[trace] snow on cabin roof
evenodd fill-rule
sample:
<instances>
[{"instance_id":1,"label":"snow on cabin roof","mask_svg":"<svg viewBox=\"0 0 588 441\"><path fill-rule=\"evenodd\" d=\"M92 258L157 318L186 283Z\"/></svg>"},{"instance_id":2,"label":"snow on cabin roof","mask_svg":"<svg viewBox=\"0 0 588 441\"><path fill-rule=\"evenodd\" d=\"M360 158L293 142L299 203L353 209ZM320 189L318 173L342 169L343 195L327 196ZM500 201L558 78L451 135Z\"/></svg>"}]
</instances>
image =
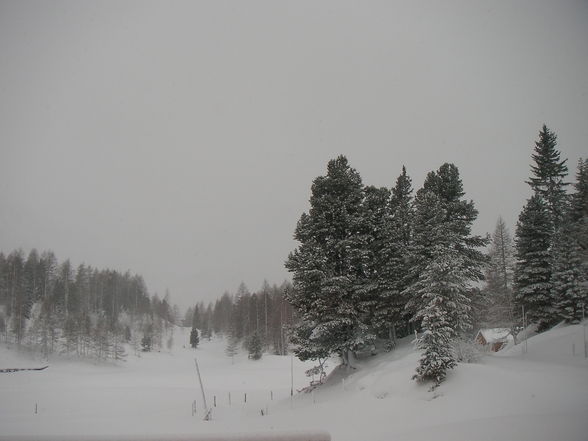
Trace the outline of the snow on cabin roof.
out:
<instances>
[{"instance_id":1,"label":"snow on cabin roof","mask_svg":"<svg viewBox=\"0 0 588 441\"><path fill-rule=\"evenodd\" d=\"M492 328L490 329L480 329L479 331L485 339L487 343L491 343L500 342L506 340L511 333L510 329L506 328Z\"/></svg>"}]
</instances>

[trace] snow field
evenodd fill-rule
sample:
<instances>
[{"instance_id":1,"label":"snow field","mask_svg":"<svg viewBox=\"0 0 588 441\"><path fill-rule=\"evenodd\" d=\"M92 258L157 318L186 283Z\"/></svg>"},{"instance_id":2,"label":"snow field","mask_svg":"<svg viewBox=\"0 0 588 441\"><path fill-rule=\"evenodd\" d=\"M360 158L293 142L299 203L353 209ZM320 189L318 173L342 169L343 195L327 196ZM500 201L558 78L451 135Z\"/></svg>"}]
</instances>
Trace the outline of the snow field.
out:
<instances>
[{"instance_id":1,"label":"snow field","mask_svg":"<svg viewBox=\"0 0 588 441\"><path fill-rule=\"evenodd\" d=\"M290 401L290 357L265 355L260 361L249 360L240 352L233 365L225 353L222 339L205 340L197 351L182 347L185 330L174 337L178 344L171 353L147 353L138 358L131 354L120 366L61 361L53 362L47 371L0 374L0 436L45 434L140 435L172 434L178 437L201 434L247 433L273 431L327 430L334 441L459 440L586 441L588 432L588 362L580 351L583 334L582 325L562 326L531 338L527 341L528 353L522 354L521 344L497 354L489 354L476 364L462 364L450 373L445 383L434 391L411 380L419 358L411 343L412 337L402 340L395 351L356 361L356 370L334 369L327 384L311 393L299 393ZM209 404L218 396L212 421L202 421L203 409L193 358L196 352ZM313 365L294 359L294 388L300 389L309 383L303 372ZM39 365L2 348L0 352L0 368L9 363ZM192 418L191 405L196 399L198 415ZM34 403L39 403L39 414L34 414ZM270 415L260 416L266 405ZM229 391L233 403L227 405ZM275 396L272 402L269 396L270 389ZM571 354L574 341L576 354ZM242 402L246 391L247 403Z\"/></svg>"},{"instance_id":2,"label":"snow field","mask_svg":"<svg viewBox=\"0 0 588 441\"><path fill-rule=\"evenodd\" d=\"M141 353L139 358L130 353L126 361L117 365L95 365L90 362L56 360L51 362L44 376L37 372L22 372L0 375L0 435L32 434L103 434L180 433L187 434L220 430L227 431L226 420L239 421L248 416L261 417L260 410L271 412L275 402L290 398L291 370L291 358L265 354L261 361L248 360L244 351L235 357L234 364L224 353L225 345L223 339L204 340L196 351L187 346L188 332L180 328L175 335L176 345L171 353L161 352ZM217 396L217 407L213 409L213 421L203 422L204 408L193 357L197 356L209 407L213 405L213 396ZM27 359L3 348L0 353L0 366L38 366L41 362ZM294 359L294 388L299 389L309 384L304 371L313 365ZM196 400L196 415L192 417L192 403ZM231 406L227 400L231 393ZM38 404L38 414L33 412Z\"/></svg>"}]
</instances>

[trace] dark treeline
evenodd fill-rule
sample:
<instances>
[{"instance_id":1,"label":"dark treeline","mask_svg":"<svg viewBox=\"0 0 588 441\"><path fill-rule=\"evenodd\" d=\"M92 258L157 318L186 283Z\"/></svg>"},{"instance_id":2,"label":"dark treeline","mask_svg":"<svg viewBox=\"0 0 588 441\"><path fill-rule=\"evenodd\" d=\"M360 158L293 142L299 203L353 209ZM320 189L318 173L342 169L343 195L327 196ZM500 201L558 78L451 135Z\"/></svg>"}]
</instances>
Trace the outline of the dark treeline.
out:
<instances>
[{"instance_id":1,"label":"dark treeline","mask_svg":"<svg viewBox=\"0 0 588 441\"><path fill-rule=\"evenodd\" d=\"M87 357L121 359L124 355L122 342L132 344L136 351L162 347L164 337L171 338L171 325L178 314L177 307L171 307L168 293L162 300L156 294L151 297L141 276L109 270L99 270L83 264L74 269L68 259L60 263L51 250L40 253L33 249L27 256L19 249L7 255L0 253L0 331L5 342L39 351L47 358L53 352L67 353Z\"/></svg>"},{"instance_id":2,"label":"dark treeline","mask_svg":"<svg viewBox=\"0 0 588 441\"><path fill-rule=\"evenodd\" d=\"M202 338L210 338L213 334L224 335L227 339L227 356L235 355L236 349L239 344L245 345L254 359L260 357L260 349L284 356L288 351L288 339L287 330L295 320L293 309L285 298L288 291L292 289L290 282L285 282L280 286L275 285L271 286L266 281L259 291L251 293L243 282L234 294L226 292L217 300L206 305L202 301L186 311L183 325L199 330Z\"/></svg>"}]
</instances>

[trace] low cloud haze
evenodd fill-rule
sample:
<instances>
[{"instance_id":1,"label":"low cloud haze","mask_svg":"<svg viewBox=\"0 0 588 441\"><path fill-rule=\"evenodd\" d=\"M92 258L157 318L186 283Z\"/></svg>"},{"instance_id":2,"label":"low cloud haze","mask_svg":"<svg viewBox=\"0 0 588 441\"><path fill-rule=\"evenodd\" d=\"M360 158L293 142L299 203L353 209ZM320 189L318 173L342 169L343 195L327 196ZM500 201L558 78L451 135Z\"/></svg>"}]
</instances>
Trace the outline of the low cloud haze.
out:
<instances>
[{"instance_id":1,"label":"low cloud haze","mask_svg":"<svg viewBox=\"0 0 588 441\"><path fill-rule=\"evenodd\" d=\"M449 161L459 166L466 192L480 212L476 233L491 232L500 214L513 232L518 214L531 190L526 186L532 149L543 122L557 134L562 157L568 157L572 179L579 156L588 157L588 2L535 0L486 2L453 0L448 2L422 1L338 1L84 2L0 1L0 249L6 253L15 248L53 249L59 259L143 274L152 293L170 290L173 301L185 306L200 300L210 301L243 281L254 291L265 280L278 283L289 277L282 263L297 244L291 239L299 215L308 208L311 180L326 172L326 161L344 153L366 184L392 187L404 163L416 189L421 186L426 173Z\"/></svg>"}]
</instances>

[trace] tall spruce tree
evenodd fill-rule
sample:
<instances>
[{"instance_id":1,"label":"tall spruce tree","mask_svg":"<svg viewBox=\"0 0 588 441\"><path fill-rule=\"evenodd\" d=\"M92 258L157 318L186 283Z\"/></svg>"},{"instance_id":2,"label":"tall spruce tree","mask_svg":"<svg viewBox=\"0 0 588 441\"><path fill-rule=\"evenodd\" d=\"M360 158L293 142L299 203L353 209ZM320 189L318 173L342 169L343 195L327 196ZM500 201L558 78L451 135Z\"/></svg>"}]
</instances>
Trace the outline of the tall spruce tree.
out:
<instances>
[{"instance_id":1,"label":"tall spruce tree","mask_svg":"<svg viewBox=\"0 0 588 441\"><path fill-rule=\"evenodd\" d=\"M588 159L580 159L578 162L578 168L576 176L576 181L574 185L574 192L571 197L570 208L570 219L572 226L574 235L580 247L585 270L588 266Z\"/></svg>"},{"instance_id":2,"label":"tall spruce tree","mask_svg":"<svg viewBox=\"0 0 588 441\"><path fill-rule=\"evenodd\" d=\"M452 349L452 341L460 334L471 328L471 283L482 279L482 268L486 260L479 248L487 243L486 239L471 234L472 223L478 217L472 201L463 200L464 191L457 167L452 164L443 164L438 171L429 173L422 189L417 192L413 228L413 236L410 248L410 268L406 279L411 281L405 292L408 300L405 307L413 322L423 331L417 342L423 353L415 378L419 380L433 380L437 385L444 379L447 370L456 365Z\"/></svg>"},{"instance_id":3,"label":"tall spruce tree","mask_svg":"<svg viewBox=\"0 0 588 441\"><path fill-rule=\"evenodd\" d=\"M423 186L423 190L428 190L437 195L446 213L445 220L452 234L456 251L463 257L463 261L469 271L470 280L483 280L483 267L486 262L486 258L480 249L488 244L488 239L471 233L473 222L477 219L478 213L473 201L462 199L465 194L462 181L460 177L458 167L450 163L445 163L436 171L428 174Z\"/></svg>"},{"instance_id":4,"label":"tall spruce tree","mask_svg":"<svg viewBox=\"0 0 588 441\"><path fill-rule=\"evenodd\" d=\"M417 347L423 351L414 378L420 381L432 381L437 385L445 378L447 370L455 367L456 362L451 343L459 334L470 327L470 300L468 296L471 271L463 256L455 246L457 240L450 224L446 220L446 211L439 197L431 191L418 191L415 202L414 237L411 248L412 262L411 272L414 276L414 282L406 289L409 299L406 307L412 312L412 319L423 330L417 341Z\"/></svg>"},{"instance_id":5,"label":"tall spruce tree","mask_svg":"<svg viewBox=\"0 0 588 441\"><path fill-rule=\"evenodd\" d=\"M190 338L190 343L191 347L195 349L198 347L200 340L199 336L199 332L197 328L193 328L191 329Z\"/></svg>"},{"instance_id":6,"label":"tall spruce tree","mask_svg":"<svg viewBox=\"0 0 588 441\"><path fill-rule=\"evenodd\" d=\"M582 251L576 237L570 220L566 219L562 223L558 232L554 238L554 244L551 251L552 259L552 275L551 280L553 301L553 305L559 317L569 323L577 323L582 319L583 307L588 306L588 282L585 269L586 262L582 260Z\"/></svg>"},{"instance_id":7,"label":"tall spruce tree","mask_svg":"<svg viewBox=\"0 0 588 441\"><path fill-rule=\"evenodd\" d=\"M548 210L553 232L557 231L563 219L567 197L566 194L566 187L568 183L564 182L568 172L566 163L568 159L560 160L560 153L557 149L557 136L544 125L539 134L539 139L535 144L534 153L531 155L534 162L531 166L532 176L527 182L538 196L544 199Z\"/></svg>"},{"instance_id":8,"label":"tall spruce tree","mask_svg":"<svg viewBox=\"0 0 588 441\"><path fill-rule=\"evenodd\" d=\"M421 198L418 204L415 198L415 207L421 203L425 193L431 193L437 197L437 201L443 212L442 222L448 236L452 241L450 245L462 258L462 263L467 271L467 279L473 282L483 280L483 269L487 260L480 248L488 244L488 239L483 237L471 234L471 229L478 213L473 202L462 199L464 195L463 186L458 169L454 164L445 163L435 172L429 172L422 188L417 193L417 198ZM407 285L414 284L419 275L419 269L418 262L429 257L430 251L426 246L430 239L427 234L427 220L422 220L419 228L425 228L419 235L420 243L417 243L416 225L414 228L414 242L411 247L409 270L406 277ZM406 309L411 317L415 314L416 310L410 306L414 303L409 298ZM415 215L415 223L419 217Z\"/></svg>"},{"instance_id":9,"label":"tall spruce tree","mask_svg":"<svg viewBox=\"0 0 588 441\"><path fill-rule=\"evenodd\" d=\"M555 234L551 253L553 260L552 276L553 292L555 299L555 306L560 318L572 323L578 322L582 317L584 308L588 307L588 170L588 162L580 159L578 165L578 170L574 187L574 192L571 196L569 206L559 231Z\"/></svg>"},{"instance_id":10,"label":"tall spruce tree","mask_svg":"<svg viewBox=\"0 0 588 441\"><path fill-rule=\"evenodd\" d=\"M261 338L258 332L255 332L248 338L247 343L248 357L254 360L258 360L262 358L263 350Z\"/></svg>"},{"instance_id":11,"label":"tall spruce tree","mask_svg":"<svg viewBox=\"0 0 588 441\"><path fill-rule=\"evenodd\" d=\"M389 307L382 302L383 297L390 297L392 289L390 281L385 275L385 269L388 258L386 251L388 246L390 231L390 191L385 188L378 188L369 185L365 190L365 198L362 206L363 212L362 232L365 240L366 259L364 263L364 269L365 275L362 286L358 286L357 293L362 295L364 299L364 306L368 308L373 317L369 320L376 330L388 328L389 320Z\"/></svg>"},{"instance_id":12,"label":"tall spruce tree","mask_svg":"<svg viewBox=\"0 0 588 441\"><path fill-rule=\"evenodd\" d=\"M519 305L524 307L530 321L538 323L540 331L546 329L553 320L553 299L551 295L551 264L550 247L552 235L552 226L547 205L540 195L535 194L528 201L519 217L516 230L516 253L515 286L516 290L515 299Z\"/></svg>"},{"instance_id":13,"label":"tall spruce tree","mask_svg":"<svg viewBox=\"0 0 588 441\"><path fill-rule=\"evenodd\" d=\"M570 245L556 245L556 241L565 242L562 229L567 222L566 215L568 203L565 180L568 170L565 159L561 160L560 153L557 149L557 136L544 125L536 142L532 158L534 162L531 166L532 175L527 182L534 192L534 196L530 199L520 215L517 227L517 261L515 286L517 291L515 298L529 313L529 319L538 323L540 330L545 330L556 318L556 293L552 291L555 259L555 254L560 254L560 260L565 258L562 247Z\"/></svg>"},{"instance_id":14,"label":"tall spruce tree","mask_svg":"<svg viewBox=\"0 0 588 441\"><path fill-rule=\"evenodd\" d=\"M198 305L196 305L193 310L192 321L192 326L190 336L190 344L192 348L197 348L200 342L200 335L198 329L201 325L201 316L199 310Z\"/></svg>"},{"instance_id":15,"label":"tall spruce tree","mask_svg":"<svg viewBox=\"0 0 588 441\"><path fill-rule=\"evenodd\" d=\"M366 320L368 307L364 304L369 301L360 288L364 284L366 252L362 224L363 185L359 173L351 167L344 155L328 162L326 176L317 177L312 184L309 213L301 215L293 237L301 244L287 259L286 268L293 273L294 290L289 291L287 299L298 310L301 320L293 331L301 337L312 329L306 339L300 339L301 344L307 343L309 347L298 349L298 355L305 354L315 359L325 351L340 354L344 364L350 364L349 354L359 346L373 341L374 336L370 334Z\"/></svg>"},{"instance_id":16,"label":"tall spruce tree","mask_svg":"<svg viewBox=\"0 0 588 441\"><path fill-rule=\"evenodd\" d=\"M381 263L377 276L380 281L381 293L378 299L374 316L374 325L379 331L388 333L389 347L395 346L397 324L404 322L404 307L406 300L402 293L407 288L408 259L409 247L411 242L413 213L412 200L412 182L403 165L401 174L397 179L395 185L392 189L389 204L390 204L385 224L385 229L379 252Z\"/></svg>"}]
</instances>

